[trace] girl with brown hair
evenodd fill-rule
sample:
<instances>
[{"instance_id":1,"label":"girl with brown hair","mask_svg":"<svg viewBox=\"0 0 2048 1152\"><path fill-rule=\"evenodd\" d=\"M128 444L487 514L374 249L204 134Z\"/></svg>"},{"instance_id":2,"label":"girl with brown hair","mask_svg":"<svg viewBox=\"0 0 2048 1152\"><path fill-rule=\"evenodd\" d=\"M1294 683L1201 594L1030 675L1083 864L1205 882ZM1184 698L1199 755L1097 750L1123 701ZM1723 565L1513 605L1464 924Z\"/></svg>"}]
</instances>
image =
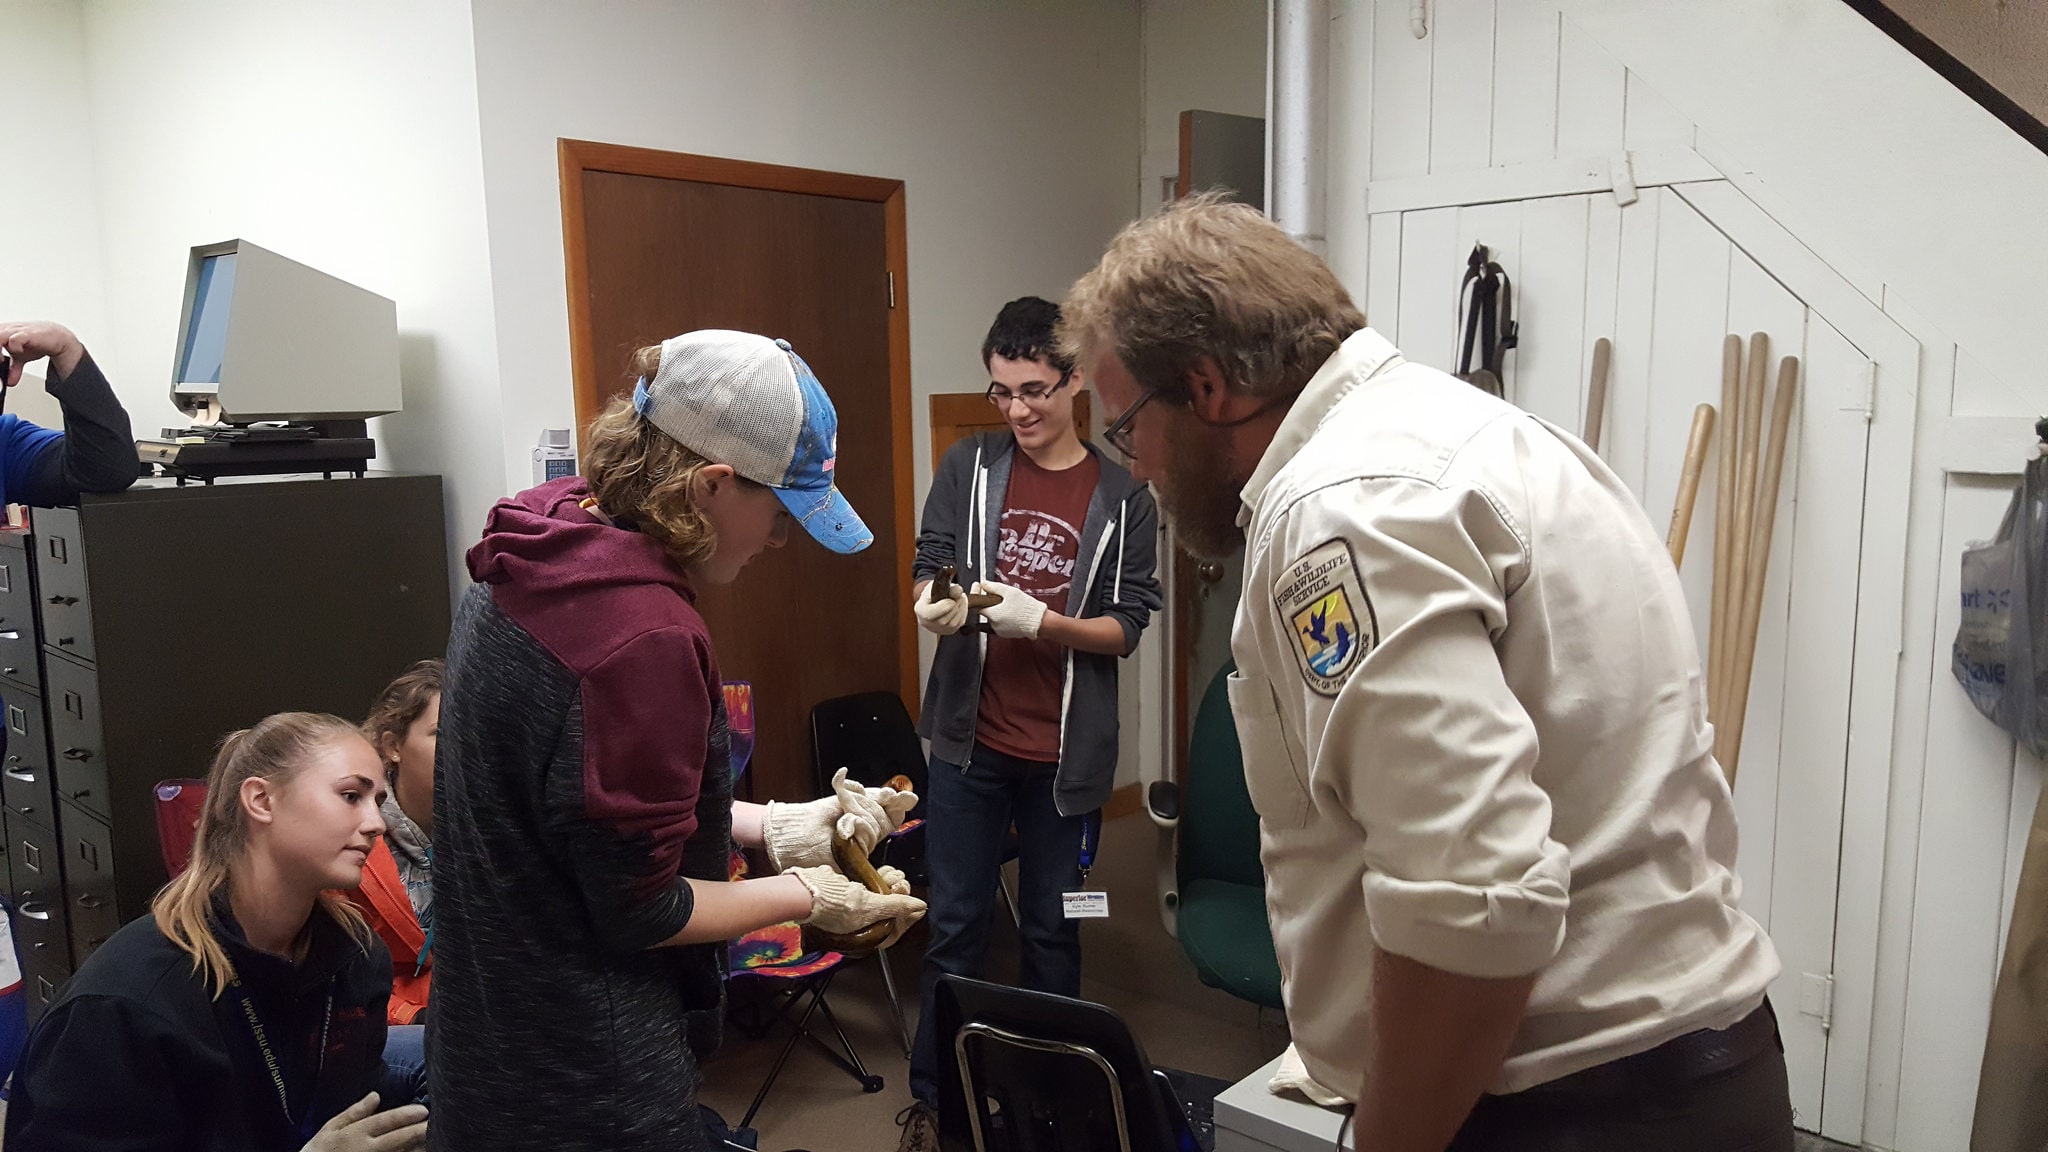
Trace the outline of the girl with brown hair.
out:
<instances>
[{"instance_id":1,"label":"girl with brown hair","mask_svg":"<svg viewBox=\"0 0 2048 1152\"><path fill-rule=\"evenodd\" d=\"M31 1032L7 1111L5 1144L34 1150L264 1150L316 1152L404 1152L424 1145L426 1110L412 1105L377 1114L390 980L388 953L354 908L332 890L354 888L386 824L378 808L385 792L376 754L352 724L330 715L282 712L224 738L207 776L208 791L189 866L154 899L151 916L125 925L85 962Z\"/></svg>"},{"instance_id":2,"label":"girl with brown hair","mask_svg":"<svg viewBox=\"0 0 2048 1152\"><path fill-rule=\"evenodd\" d=\"M436 657L413 664L379 695L361 729L382 759L390 794L381 807L388 829L364 868L362 884L350 897L391 953L394 984L387 1015L393 1027L421 1023L431 989L432 853L434 766L444 662Z\"/></svg>"}]
</instances>

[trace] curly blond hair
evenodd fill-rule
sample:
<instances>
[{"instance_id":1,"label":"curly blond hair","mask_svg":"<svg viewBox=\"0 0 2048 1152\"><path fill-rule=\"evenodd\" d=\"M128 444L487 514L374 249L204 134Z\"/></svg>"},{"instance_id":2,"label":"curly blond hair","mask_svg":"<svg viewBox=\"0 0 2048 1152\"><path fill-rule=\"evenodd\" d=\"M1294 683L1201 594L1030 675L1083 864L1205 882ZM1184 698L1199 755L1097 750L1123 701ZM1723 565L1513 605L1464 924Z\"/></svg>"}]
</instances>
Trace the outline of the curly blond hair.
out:
<instances>
[{"instance_id":1,"label":"curly blond hair","mask_svg":"<svg viewBox=\"0 0 2048 1152\"><path fill-rule=\"evenodd\" d=\"M615 398L587 427L585 475L594 498L607 514L629 522L660 544L673 562L686 570L710 558L717 548L714 528L696 504L694 485L698 474L712 462L669 436L636 412L629 397ZM641 347L629 360L629 375L652 380L660 364L661 345ZM755 483L735 474L743 485Z\"/></svg>"},{"instance_id":2,"label":"curly blond hair","mask_svg":"<svg viewBox=\"0 0 2048 1152\"><path fill-rule=\"evenodd\" d=\"M1253 208L1207 192L1172 203L1153 216L1129 223L1111 242L1097 266L1075 283L1061 309L1060 344L1078 358L1112 349L1139 384L1171 401L1188 398L1187 373L1207 358L1234 389L1261 397L1298 391L1348 336L1365 326L1365 318L1327 265Z\"/></svg>"}]
</instances>

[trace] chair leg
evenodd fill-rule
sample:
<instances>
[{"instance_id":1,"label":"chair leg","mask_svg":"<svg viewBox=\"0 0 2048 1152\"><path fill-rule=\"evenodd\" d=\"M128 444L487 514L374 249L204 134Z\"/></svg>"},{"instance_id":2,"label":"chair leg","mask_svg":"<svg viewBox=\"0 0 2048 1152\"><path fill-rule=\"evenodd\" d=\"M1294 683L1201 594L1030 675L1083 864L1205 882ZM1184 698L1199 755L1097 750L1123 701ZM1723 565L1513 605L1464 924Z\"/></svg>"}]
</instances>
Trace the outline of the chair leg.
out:
<instances>
[{"instance_id":1,"label":"chair leg","mask_svg":"<svg viewBox=\"0 0 2048 1152\"><path fill-rule=\"evenodd\" d=\"M821 994L819 1004L823 1016L832 1029L844 1050L849 1069L861 1083L865 1093L880 1092L885 1086L884 1078L868 1073L856 1050L844 1032L829 1004L824 1001Z\"/></svg>"},{"instance_id":2,"label":"chair leg","mask_svg":"<svg viewBox=\"0 0 2048 1152\"><path fill-rule=\"evenodd\" d=\"M812 990L811 1003L802 1016L788 1040L783 1047L738 1127L751 1128L755 1117L787 1062L795 1046L806 1035L806 1026L822 1000L823 984L828 983L828 979Z\"/></svg>"},{"instance_id":3,"label":"chair leg","mask_svg":"<svg viewBox=\"0 0 2048 1152\"><path fill-rule=\"evenodd\" d=\"M912 1059L913 1050L912 1038L888 957L888 949L884 948L877 951L875 955L883 976L885 987L902 1042L906 1061Z\"/></svg>"}]
</instances>

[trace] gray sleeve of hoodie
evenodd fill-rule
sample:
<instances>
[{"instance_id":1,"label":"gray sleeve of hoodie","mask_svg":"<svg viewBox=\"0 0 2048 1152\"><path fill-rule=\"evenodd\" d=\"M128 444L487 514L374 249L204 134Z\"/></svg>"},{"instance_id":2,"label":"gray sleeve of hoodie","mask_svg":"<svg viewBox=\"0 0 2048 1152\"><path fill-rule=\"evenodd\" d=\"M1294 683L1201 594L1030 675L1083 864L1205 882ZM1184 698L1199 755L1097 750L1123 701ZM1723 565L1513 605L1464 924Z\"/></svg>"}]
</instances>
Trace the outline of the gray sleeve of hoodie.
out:
<instances>
[{"instance_id":1,"label":"gray sleeve of hoodie","mask_svg":"<svg viewBox=\"0 0 2048 1152\"><path fill-rule=\"evenodd\" d=\"M925 502L912 569L912 584L931 579L944 566L959 566L958 556L967 550L961 535L966 529L967 491L971 488L977 437L968 435L952 445L941 459Z\"/></svg>"},{"instance_id":2,"label":"gray sleeve of hoodie","mask_svg":"<svg viewBox=\"0 0 2048 1152\"><path fill-rule=\"evenodd\" d=\"M1122 561L1117 575L1106 583L1102 591L1103 614L1118 619L1125 636L1125 657L1134 652L1152 614L1164 605L1156 571L1157 509L1148 487L1139 486L1125 499L1122 521Z\"/></svg>"}]
</instances>

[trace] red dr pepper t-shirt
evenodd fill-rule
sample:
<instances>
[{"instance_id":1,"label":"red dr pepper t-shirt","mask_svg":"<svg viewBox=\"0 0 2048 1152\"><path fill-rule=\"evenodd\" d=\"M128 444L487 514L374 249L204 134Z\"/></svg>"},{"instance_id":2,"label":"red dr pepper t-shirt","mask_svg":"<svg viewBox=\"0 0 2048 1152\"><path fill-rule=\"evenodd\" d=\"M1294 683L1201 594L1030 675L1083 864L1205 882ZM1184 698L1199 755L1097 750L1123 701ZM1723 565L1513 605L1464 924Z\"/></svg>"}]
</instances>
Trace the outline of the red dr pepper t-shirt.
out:
<instances>
[{"instance_id":1,"label":"red dr pepper t-shirt","mask_svg":"<svg viewBox=\"0 0 2048 1152\"><path fill-rule=\"evenodd\" d=\"M1043 469L1020 450L1014 454L1007 496L998 529L997 579L1030 593L1054 611L1065 612L1073 583L1088 578L1079 558L1081 534L1088 504L1100 478L1100 463L1092 452L1073 467L1058 471ZM989 637L976 729L977 741L1001 753L1031 761L1056 762L1060 746L1060 714L1064 677L1064 647L1053 641Z\"/></svg>"}]
</instances>

